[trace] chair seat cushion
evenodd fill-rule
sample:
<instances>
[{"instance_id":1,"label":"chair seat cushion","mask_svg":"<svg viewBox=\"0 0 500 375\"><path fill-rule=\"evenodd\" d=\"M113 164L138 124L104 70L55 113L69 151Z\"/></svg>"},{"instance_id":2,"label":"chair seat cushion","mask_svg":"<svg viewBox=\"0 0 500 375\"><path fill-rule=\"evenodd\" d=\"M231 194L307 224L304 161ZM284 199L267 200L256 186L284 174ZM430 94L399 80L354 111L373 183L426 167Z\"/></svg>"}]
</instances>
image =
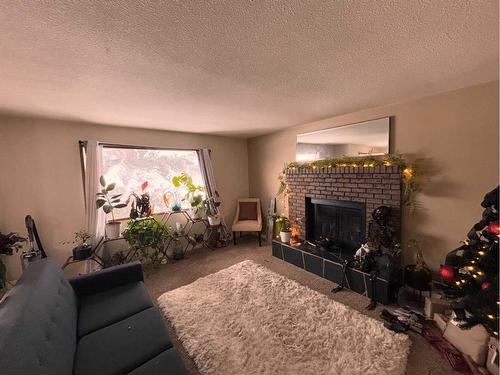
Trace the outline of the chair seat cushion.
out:
<instances>
[{"instance_id":1,"label":"chair seat cushion","mask_svg":"<svg viewBox=\"0 0 500 375\"><path fill-rule=\"evenodd\" d=\"M234 222L232 226L232 230L233 232L240 231L244 232L251 231L261 231L262 227L262 226L258 221L252 220L241 220Z\"/></svg>"},{"instance_id":2,"label":"chair seat cushion","mask_svg":"<svg viewBox=\"0 0 500 375\"><path fill-rule=\"evenodd\" d=\"M148 308L152 307L153 304L143 283L144 282L136 282L85 297L80 299L80 306L78 320L78 338L119 321Z\"/></svg>"},{"instance_id":3,"label":"chair seat cushion","mask_svg":"<svg viewBox=\"0 0 500 375\"><path fill-rule=\"evenodd\" d=\"M174 348L170 348L131 372L130 371L129 375L182 375L187 374L186 370L182 361L178 354Z\"/></svg>"},{"instance_id":4,"label":"chair seat cushion","mask_svg":"<svg viewBox=\"0 0 500 375\"><path fill-rule=\"evenodd\" d=\"M77 346L74 369L74 375L106 375L123 374L131 371L154 358L172 346L171 342L158 309L153 307L142 311L125 319L82 337Z\"/></svg>"}]
</instances>

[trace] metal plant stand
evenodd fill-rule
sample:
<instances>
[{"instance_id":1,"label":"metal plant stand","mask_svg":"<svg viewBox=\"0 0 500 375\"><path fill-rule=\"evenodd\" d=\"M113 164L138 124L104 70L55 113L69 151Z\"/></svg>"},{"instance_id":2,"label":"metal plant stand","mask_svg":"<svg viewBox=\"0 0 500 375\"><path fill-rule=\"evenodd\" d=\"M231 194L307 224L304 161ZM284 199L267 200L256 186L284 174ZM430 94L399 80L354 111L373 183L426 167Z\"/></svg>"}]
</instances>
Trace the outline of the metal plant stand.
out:
<instances>
[{"instance_id":1,"label":"metal plant stand","mask_svg":"<svg viewBox=\"0 0 500 375\"><path fill-rule=\"evenodd\" d=\"M170 211L165 213L161 218L161 222L166 225L171 218L178 215L186 221L178 232L179 233L176 239L170 238L168 239L162 252L163 257L161 261L172 260L175 258L168 253L175 241L180 241L183 243L182 250L184 256L189 249L193 250L198 243L199 243L207 247L207 243L211 228L206 218L193 218L187 209L183 209L178 211ZM194 240L193 235L195 227L199 223L203 225L202 233L200 233L203 237L203 241L197 242Z\"/></svg>"}]
</instances>

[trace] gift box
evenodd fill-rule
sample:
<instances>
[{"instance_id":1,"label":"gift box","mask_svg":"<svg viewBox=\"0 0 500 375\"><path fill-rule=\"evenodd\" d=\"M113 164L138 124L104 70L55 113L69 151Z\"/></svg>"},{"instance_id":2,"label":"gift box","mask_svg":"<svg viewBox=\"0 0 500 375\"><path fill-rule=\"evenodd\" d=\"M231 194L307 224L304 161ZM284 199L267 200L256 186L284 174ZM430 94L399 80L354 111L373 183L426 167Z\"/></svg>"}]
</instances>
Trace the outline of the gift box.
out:
<instances>
[{"instance_id":1,"label":"gift box","mask_svg":"<svg viewBox=\"0 0 500 375\"><path fill-rule=\"evenodd\" d=\"M477 325L469 329L461 329L458 325L459 323L451 319L447 324L443 336L449 342L461 352L470 356L475 363L480 366L485 367L488 350L488 345L490 341L490 337L485 328L481 325Z\"/></svg>"},{"instance_id":2,"label":"gift box","mask_svg":"<svg viewBox=\"0 0 500 375\"><path fill-rule=\"evenodd\" d=\"M439 331L444 332L446 328L449 318L446 316L440 313L435 313L434 316L434 320L436 324L436 326L441 330Z\"/></svg>"},{"instance_id":3,"label":"gift box","mask_svg":"<svg viewBox=\"0 0 500 375\"><path fill-rule=\"evenodd\" d=\"M447 310L451 310L451 306L450 301L442 298L431 296L433 297L425 297L424 312L425 316L433 320L435 313L443 313L447 311Z\"/></svg>"}]
</instances>

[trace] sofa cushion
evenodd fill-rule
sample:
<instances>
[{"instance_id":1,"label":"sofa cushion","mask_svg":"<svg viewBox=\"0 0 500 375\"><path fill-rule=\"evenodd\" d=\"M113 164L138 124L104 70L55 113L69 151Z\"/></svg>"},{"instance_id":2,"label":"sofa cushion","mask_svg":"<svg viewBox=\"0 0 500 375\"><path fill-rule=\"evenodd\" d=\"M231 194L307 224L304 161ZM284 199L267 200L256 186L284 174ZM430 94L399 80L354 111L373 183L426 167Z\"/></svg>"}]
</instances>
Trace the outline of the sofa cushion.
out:
<instances>
[{"instance_id":1,"label":"sofa cushion","mask_svg":"<svg viewBox=\"0 0 500 375\"><path fill-rule=\"evenodd\" d=\"M143 282L138 282L111 289L107 291L80 298L80 305L78 321L78 338L111 324L115 323L132 315L153 306L152 302L145 287Z\"/></svg>"},{"instance_id":2,"label":"sofa cushion","mask_svg":"<svg viewBox=\"0 0 500 375\"><path fill-rule=\"evenodd\" d=\"M182 375L186 374L186 371L183 362L174 348L170 348L131 372L130 371L129 375Z\"/></svg>"},{"instance_id":3,"label":"sofa cushion","mask_svg":"<svg viewBox=\"0 0 500 375\"><path fill-rule=\"evenodd\" d=\"M72 288L64 277L62 270L50 257L33 262L29 265L16 285L0 305L0 371L1 375L22 374L72 374L76 343L77 315L77 298Z\"/></svg>"},{"instance_id":4,"label":"sofa cushion","mask_svg":"<svg viewBox=\"0 0 500 375\"><path fill-rule=\"evenodd\" d=\"M162 318L157 308L152 307L113 324L84 336L80 340L77 347L74 370L75 375L110 375L127 373L147 362L172 346L164 325Z\"/></svg>"}]
</instances>

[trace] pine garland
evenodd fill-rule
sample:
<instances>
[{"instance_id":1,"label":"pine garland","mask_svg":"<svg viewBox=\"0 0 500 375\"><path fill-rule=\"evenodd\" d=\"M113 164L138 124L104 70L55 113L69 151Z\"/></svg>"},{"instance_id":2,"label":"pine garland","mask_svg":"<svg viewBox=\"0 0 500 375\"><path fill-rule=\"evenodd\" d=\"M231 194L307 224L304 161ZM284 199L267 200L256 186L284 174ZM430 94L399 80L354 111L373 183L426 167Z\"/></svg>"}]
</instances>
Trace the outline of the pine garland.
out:
<instances>
[{"instance_id":1,"label":"pine garland","mask_svg":"<svg viewBox=\"0 0 500 375\"><path fill-rule=\"evenodd\" d=\"M304 163L296 162L292 162L286 165L278 178L280 184L277 196L286 196L290 194L291 190L287 181L287 172L300 169L313 170L317 170L326 168L347 167L366 167L389 166L396 166L400 168L403 185L403 204L411 212L415 210L417 206L415 195L418 189L417 176L418 178L418 169L416 165L408 163L402 155L398 154L387 154L382 157L371 156L361 157L347 157L327 159Z\"/></svg>"}]
</instances>

